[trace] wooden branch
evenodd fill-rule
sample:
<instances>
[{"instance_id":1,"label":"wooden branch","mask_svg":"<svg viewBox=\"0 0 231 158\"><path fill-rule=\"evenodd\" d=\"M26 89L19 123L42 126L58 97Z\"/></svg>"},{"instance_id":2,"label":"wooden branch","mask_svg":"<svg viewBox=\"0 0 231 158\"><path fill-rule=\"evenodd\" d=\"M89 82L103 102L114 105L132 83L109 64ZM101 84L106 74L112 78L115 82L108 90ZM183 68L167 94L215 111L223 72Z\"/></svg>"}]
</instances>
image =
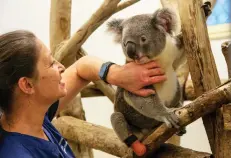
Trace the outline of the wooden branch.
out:
<instances>
[{"instance_id":1,"label":"wooden branch","mask_svg":"<svg viewBox=\"0 0 231 158\"><path fill-rule=\"evenodd\" d=\"M118 156L123 156L129 152L127 148L118 138L115 134L113 130L105 127L95 125L87 122L72 118L72 117L63 116L57 119L58 120L53 120L53 123L56 127L66 139L84 144L92 148L96 149ZM198 98L189 104L183 107L175 113L180 117L180 125L185 126L196 120L202 116L211 112L218 108L223 104L227 103L231 101L231 79L221 86L209 91ZM169 129L164 123L152 134L146 138L143 142L148 146L149 151L154 151L153 150L158 148L160 144L162 144L172 136L177 130L173 128Z\"/></svg>"},{"instance_id":2,"label":"wooden branch","mask_svg":"<svg viewBox=\"0 0 231 158\"><path fill-rule=\"evenodd\" d=\"M97 87L96 89L96 85L92 83L88 84L81 92L81 95L83 98L88 97L94 97L105 96Z\"/></svg>"},{"instance_id":3,"label":"wooden branch","mask_svg":"<svg viewBox=\"0 0 231 158\"><path fill-rule=\"evenodd\" d=\"M180 124L182 127L187 125L191 123L201 117L214 111L218 108L222 106L222 104L230 103L231 99L231 80L228 80L228 81L219 87L216 88L207 92L200 96L192 102L183 107L175 112L178 116L180 119ZM149 151L153 151L154 150L161 144L167 140L174 134L178 131L174 128L169 128L165 125L167 124L163 124L159 127L150 135L142 142L147 145L149 149Z\"/></svg>"},{"instance_id":4,"label":"wooden branch","mask_svg":"<svg viewBox=\"0 0 231 158\"><path fill-rule=\"evenodd\" d=\"M52 0L51 2L50 15L50 46L53 57L57 53L56 51L65 40L69 39L70 35L71 15L71 7L72 1L70 0ZM82 105L81 98L80 94L73 99L71 103L69 103L65 109L59 112L58 117L63 116L72 116L79 119L86 120L84 111ZM93 150L81 144L72 143L68 141L72 149L76 149L77 148L82 150L73 150L73 152L76 157L85 158L93 158Z\"/></svg>"},{"instance_id":5,"label":"wooden branch","mask_svg":"<svg viewBox=\"0 0 231 158\"><path fill-rule=\"evenodd\" d=\"M211 158L211 154L203 152L200 152L185 148L178 146L177 146L170 144L162 144L157 151L150 157L155 158Z\"/></svg>"},{"instance_id":6,"label":"wooden branch","mask_svg":"<svg viewBox=\"0 0 231 158\"><path fill-rule=\"evenodd\" d=\"M93 83L97 84L96 85L96 87L102 91L102 93L110 99L112 103L114 103L115 95L115 90L111 85L104 83L106 82L101 81L97 81Z\"/></svg>"},{"instance_id":7,"label":"wooden branch","mask_svg":"<svg viewBox=\"0 0 231 158\"><path fill-rule=\"evenodd\" d=\"M223 105L223 115L219 116L224 119L220 119L220 124L224 125L224 129L223 142L222 147L219 148L222 150L222 152L218 152L220 153L216 155L222 158L225 157L227 157L225 158L231 157L231 139L230 141L231 133L231 103L230 103L228 104ZM221 45L223 55L224 55L227 66L228 72L228 76L230 79L231 75L231 41L229 41L222 43L222 47Z\"/></svg>"},{"instance_id":8,"label":"wooden branch","mask_svg":"<svg viewBox=\"0 0 231 158\"><path fill-rule=\"evenodd\" d=\"M227 41L227 42L222 43L221 47L222 51L222 55L223 53L227 66L228 72L228 76L230 79L231 75L231 41ZM228 105L223 105L223 111L224 125L224 129L226 130L230 130L231 132L231 104L226 104Z\"/></svg>"},{"instance_id":9,"label":"wooden branch","mask_svg":"<svg viewBox=\"0 0 231 158\"><path fill-rule=\"evenodd\" d=\"M70 140L70 142L85 144L88 147L96 149L116 156L121 157L125 155L131 151L131 150L128 149L126 145L119 140L117 136L113 130L102 126L97 125L68 116L64 116L57 119L52 122L55 126L61 133L66 139ZM153 156L154 157L159 158L157 157L166 158L183 158L187 157L192 158L205 158L210 156L212 154L201 152L195 151L185 148L182 147L169 144L162 144L160 148L157 150Z\"/></svg>"},{"instance_id":10,"label":"wooden branch","mask_svg":"<svg viewBox=\"0 0 231 158\"><path fill-rule=\"evenodd\" d=\"M64 46L55 54L55 58L60 61L67 67L72 64L75 60L76 53L78 53L82 45L93 32L103 23L112 15L118 11L133 4L139 1L130 1L122 3L119 5L120 0L104 0L104 2L103 3L91 17L71 38L68 42L64 44ZM119 6L120 8L117 7Z\"/></svg>"},{"instance_id":11,"label":"wooden branch","mask_svg":"<svg viewBox=\"0 0 231 158\"><path fill-rule=\"evenodd\" d=\"M70 27L71 21L71 10L72 0L53 0L51 1L50 16L50 49L52 53L52 55L54 55L56 48L61 42L70 38L70 31L71 25Z\"/></svg>"},{"instance_id":12,"label":"wooden branch","mask_svg":"<svg viewBox=\"0 0 231 158\"><path fill-rule=\"evenodd\" d=\"M202 7L202 1L192 0L178 0L179 14L180 14L184 47L187 53L187 59L191 76L195 89L196 96L199 96L210 89L214 88L220 84L220 80L218 74L213 56L211 49L207 28L205 21L205 16L204 11ZM215 148L219 149L219 143L216 142L216 132L220 132L216 130L216 114L215 112L203 117L203 121L209 141L212 152L215 153Z\"/></svg>"},{"instance_id":13,"label":"wooden branch","mask_svg":"<svg viewBox=\"0 0 231 158\"><path fill-rule=\"evenodd\" d=\"M118 12L136 3L141 0L127 0L124 2L122 2L117 5L117 9L116 12Z\"/></svg>"},{"instance_id":14,"label":"wooden branch","mask_svg":"<svg viewBox=\"0 0 231 158\"><path fill-rule=\"evenodd\" d=\"M231 41L227 41L227 42L222 43L221 50L222 48L222 52L225 58L225 60L227 64L228 73L229 79L231 76Z\"/></svg>"},{"instance_id":15,"label":"wooden branch","mask_svg":"<svg viewBox=\"0 0 231 158\"><path fill-rule=\"evenodd\" d=\"M128 149L125 144L122 143L118 138L112 129L107 128L99 125L97 125L71 117L67 116L64 116L52 121L54 125L61 133L66 139L83 144L84 144L89 147L92 148L117 156L122 156L126 154Z\"/></svg>"}]
</instances>

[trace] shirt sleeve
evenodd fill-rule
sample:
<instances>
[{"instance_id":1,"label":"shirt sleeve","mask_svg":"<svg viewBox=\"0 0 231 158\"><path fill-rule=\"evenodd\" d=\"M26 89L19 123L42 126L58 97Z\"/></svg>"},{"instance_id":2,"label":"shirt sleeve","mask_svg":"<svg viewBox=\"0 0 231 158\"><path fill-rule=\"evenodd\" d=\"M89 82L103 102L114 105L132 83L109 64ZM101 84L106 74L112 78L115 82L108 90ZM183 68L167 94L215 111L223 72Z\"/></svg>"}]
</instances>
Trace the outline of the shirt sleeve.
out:
<instances>
[{"instance_id":1,"label":"shirt sleeve","mask_svg":"<svg viewBox=\"0 0 231 158\"><path fill-rule=\"evenodd\" d=\"M52 120L54 117L57 111L59 104L59 100L56 101L56 102L52 104L48 110L47 115L50 121L52 121Z\"/></svg>"}]
</instances>

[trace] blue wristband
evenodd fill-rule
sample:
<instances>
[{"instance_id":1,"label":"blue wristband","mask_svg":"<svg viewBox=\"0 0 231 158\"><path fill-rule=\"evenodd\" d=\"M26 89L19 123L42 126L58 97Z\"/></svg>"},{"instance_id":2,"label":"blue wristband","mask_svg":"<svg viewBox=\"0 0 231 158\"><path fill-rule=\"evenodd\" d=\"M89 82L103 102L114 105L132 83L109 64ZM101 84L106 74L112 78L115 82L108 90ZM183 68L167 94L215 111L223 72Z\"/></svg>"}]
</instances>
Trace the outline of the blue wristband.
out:
<instances>
[{"instance_id":1,"label":"blue wristband","mask_svg":"<svg viewBox=\"0 0 231 158\"><path fill-rule=\"evenodd\" d=\"M116 64L112 62L106 62L104 63L103 63L100 69L99 74L100 79L107 83L108 85L108 82L106 80L109 69L111 65Z\"/></svg>"}]
</instances>

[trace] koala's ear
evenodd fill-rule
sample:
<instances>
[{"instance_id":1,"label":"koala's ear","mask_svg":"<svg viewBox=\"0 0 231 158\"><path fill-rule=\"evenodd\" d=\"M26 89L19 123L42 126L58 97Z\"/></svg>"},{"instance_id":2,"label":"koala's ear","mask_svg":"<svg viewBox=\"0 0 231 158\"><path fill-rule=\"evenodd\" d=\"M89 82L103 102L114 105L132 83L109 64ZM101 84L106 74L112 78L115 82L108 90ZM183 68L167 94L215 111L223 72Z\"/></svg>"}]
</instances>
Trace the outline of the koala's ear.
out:
<instances>
[{"instance_id":1,"label":"koala's ear","mask_svg":"<svg viewBox=\"0 0 231 158\"><path fill-rule=\"evenodd\" d=\"M114 19L110 21L107 23L107 31L115 34L115 42L121 43L122 34L122 30L123 28L121 24L122 24L123 20L124 19Z\"/></svg>"},{"instance_id":2,"label":"koala's ear","mask_svg":"<svg viewBox=\"0 0 231 158\"><path fill-rule=\"evenodd\" d=\"M156 11L153 15L153 20L152 18L153 25L159 29L160 30L164 32L166 32L170 34L171 34L177 30L178 25L176 13L172 10L168 8L162 8L164 9L160 9Z\"/></svg>"}]
</instances>

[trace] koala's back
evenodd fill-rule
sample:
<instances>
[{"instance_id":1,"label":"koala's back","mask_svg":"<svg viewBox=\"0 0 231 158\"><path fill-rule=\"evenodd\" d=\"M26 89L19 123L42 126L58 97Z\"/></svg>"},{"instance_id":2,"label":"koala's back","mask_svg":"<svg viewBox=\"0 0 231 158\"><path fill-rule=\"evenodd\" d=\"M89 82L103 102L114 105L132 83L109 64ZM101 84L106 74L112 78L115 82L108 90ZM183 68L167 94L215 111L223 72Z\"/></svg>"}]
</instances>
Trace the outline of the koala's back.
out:
<instances>
[{"instance_id":1,"label":"koala's back","mask_svg":"<svg viewBox=\"0 0 231 158\"><path fill-rule=\"evenodd\" d=\"M138 128L145 129L152 129L160 125L160 122L157 121L151 118L149 118L143 115L137 111L125 101L123 94L124 91L126 91L122 88L118 87L116 92L115 101L115 111L120 112L123 114L129 125L132 125Z\"/></svg>"}]
</instances>

